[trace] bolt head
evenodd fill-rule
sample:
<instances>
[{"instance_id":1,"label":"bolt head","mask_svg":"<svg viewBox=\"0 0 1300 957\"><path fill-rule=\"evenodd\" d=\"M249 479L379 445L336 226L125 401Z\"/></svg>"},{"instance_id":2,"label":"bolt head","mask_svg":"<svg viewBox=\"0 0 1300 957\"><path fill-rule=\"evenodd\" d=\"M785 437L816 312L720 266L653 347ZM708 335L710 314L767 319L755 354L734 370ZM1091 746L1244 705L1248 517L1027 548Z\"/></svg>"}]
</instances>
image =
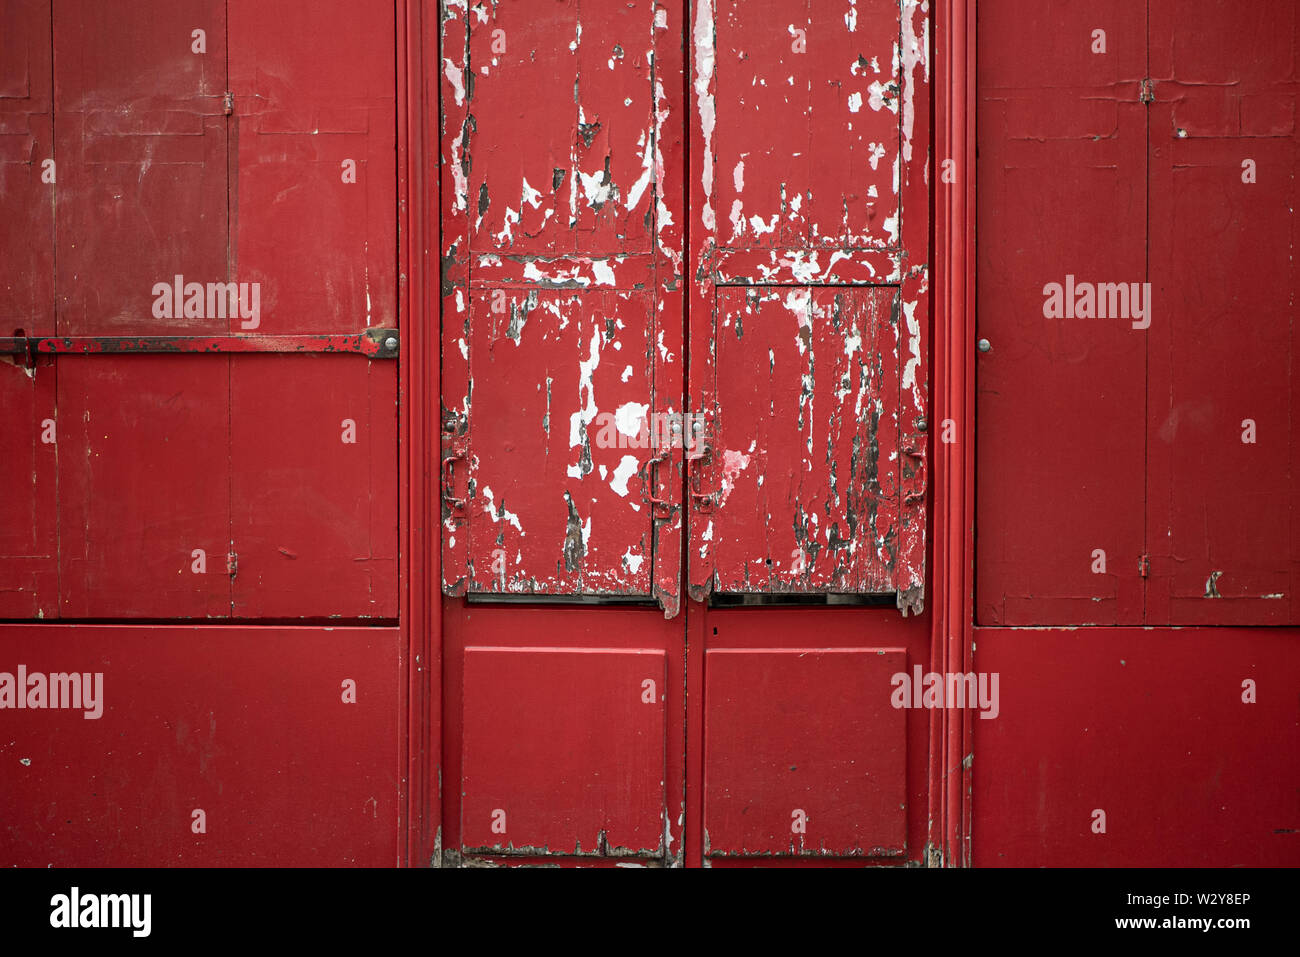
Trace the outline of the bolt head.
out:
<instances>
[{"instance_id":1,"label":"bolt head","mask_svg":"<svg viewBox=\"0 0 1300 957\"><path fill-rule=\"evenodd\" d=\"M991 352L992 347L990 341L985 338L980 338L977 344L978 350L983 353Z\"/></svg>"},{"instance_id":2,"label":"bolt head","mask_svg":"<svg viewBox=\"0 0 1300 957\"><path fill-rule=\"evenodd\" d=\"M398 338L390 336L385 339L383 343L386 350L391 351L396 351L399 344Z\"/></svg>"},{"instance_id":3,"label":"bolt head","mask_svg":"<svg viewBox=\"0 0 1300 957\"><path fill-rule=\"evenodd\" d=\"M926 417L921 417L916 420L915 425L916 429L920 432L925 432L928 427L928 423Z\"/></svg>"}]
</instances>

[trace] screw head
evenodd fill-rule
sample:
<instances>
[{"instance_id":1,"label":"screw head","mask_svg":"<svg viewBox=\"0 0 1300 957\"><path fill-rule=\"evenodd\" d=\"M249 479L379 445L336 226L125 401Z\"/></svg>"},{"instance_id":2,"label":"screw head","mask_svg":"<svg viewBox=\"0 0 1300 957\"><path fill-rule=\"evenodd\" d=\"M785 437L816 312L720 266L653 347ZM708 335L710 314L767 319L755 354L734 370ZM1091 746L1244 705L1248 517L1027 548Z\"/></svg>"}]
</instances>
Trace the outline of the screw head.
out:
<instances>
[{"instance_id":1,"label":"screw head","mask_svg":"<svg viewBox=\"0 0 1300 957\"><path fill-rule=\"evenodd\" d=\"M985 353L990 352L992 348L990 341L985 338L978 339L977 347L980 352Z\"/></svg>"},{"instance_id":2,"label":"screw head","mask_svg":"<svg viewBox=\"0 0 1300 957\"><path fill-rule=\"evenodd\" d=\"M384 348L389 351L396 351L399 344L398 338L390 336L383 341Z\"/></svg>"},{"instance_id":3,"label":"screw head","mask_svg":"<svg viewBox=\"0 0 1300 957\"><path fill-rule=\"evenodd\" d=\"M919 417L915 422L915 427L919 432L923 432L927 431L928 425L928 420L924 417Z\"/></svg>"}]
</instances>

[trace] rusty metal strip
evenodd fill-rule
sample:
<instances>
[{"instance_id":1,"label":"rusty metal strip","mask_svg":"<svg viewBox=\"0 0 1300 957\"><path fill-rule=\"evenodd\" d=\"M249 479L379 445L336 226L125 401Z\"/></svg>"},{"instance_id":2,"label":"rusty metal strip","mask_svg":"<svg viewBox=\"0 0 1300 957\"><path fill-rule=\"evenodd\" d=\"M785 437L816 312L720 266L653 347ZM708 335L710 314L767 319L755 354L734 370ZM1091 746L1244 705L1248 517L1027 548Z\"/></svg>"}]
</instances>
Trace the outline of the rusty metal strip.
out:
<instances>
[{"instance_id":1,"label":"rusty metal strip","mask_svg":"<svg viewBox=\"0 0 1300 957\"><path fill-rule=\"evenodd\" d=\"M342 335L238 336L51 337L0 337L0 355L23 355L31 357L40 354L114 355L135 354L336 353L358 354L374 359L397 358L400 341L397 329L372 329L360 334Z\"/></svg>"}]
</instances>

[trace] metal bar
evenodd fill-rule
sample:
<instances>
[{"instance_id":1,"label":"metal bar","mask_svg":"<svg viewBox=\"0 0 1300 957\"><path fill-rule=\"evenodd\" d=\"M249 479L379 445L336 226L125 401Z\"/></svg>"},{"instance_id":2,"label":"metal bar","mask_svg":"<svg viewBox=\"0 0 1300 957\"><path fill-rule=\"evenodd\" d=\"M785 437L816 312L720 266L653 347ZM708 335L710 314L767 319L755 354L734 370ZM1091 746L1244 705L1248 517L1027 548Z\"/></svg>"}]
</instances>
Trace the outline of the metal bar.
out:
<instances>
[{"instance_id":1,"label":"metal bar","mask_svg":"<svg viewBox=\"0 0 1300 957\"><path fill-rule=\"evenodd\" d=\"M0 337L0 355L72 354L79 355L280 353L351 353L377 359L396 358L401 347L397 329L372 329L360 334L336 335L251 336L37 337Z\"/></svg>"}]
</instances>

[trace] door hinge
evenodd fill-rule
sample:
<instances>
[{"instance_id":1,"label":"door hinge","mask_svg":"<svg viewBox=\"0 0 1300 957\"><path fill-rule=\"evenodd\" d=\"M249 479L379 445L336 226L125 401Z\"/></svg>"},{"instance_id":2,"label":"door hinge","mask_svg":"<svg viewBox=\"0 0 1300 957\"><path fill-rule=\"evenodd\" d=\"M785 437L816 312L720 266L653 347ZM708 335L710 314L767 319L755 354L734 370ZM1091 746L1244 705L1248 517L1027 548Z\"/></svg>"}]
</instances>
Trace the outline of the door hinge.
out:
<instances>
[{"instance_id":1,"label":"door hinge","mask_svg":"<svg viewBox=\"0 0 1300 957\"><path fill-rule=\"evenodd\" d=\"M1140 103L1148 104L1154 101L1153 82L1148 76L1140 81Z\"/></svg>"},{"instance_id":2,"label":"door hinge","mask_svg":"<svg viewBox=\"0 0 1300 957\"><path fill-rule=\"evenodd\" d=\"M224 114L228 116L233 114L234 106L234 96L233 91L225 91L223 95L223 108Z\"/></svg>"},{"instance_id":3,"label":"door hinge","mask_svg":"<svg viewBox=\"0 0 1300 957\"><path fill-rule=\"evenodd\" d=\"M230 551L227 556L227 571L230 578L234 579L237 575L238 561L237 553Z\"/></svg>"},{"instance_id":4,"label":"door hinge","mask_svg":"<svg viewBox=\"0 0 1300 957\"><path fill-rule=\"evenodd\" d=\"M1148 554L1142 554L1139 559L1139 570L1141 578L1147 578L1149 575L1150 560Z\"/></svg>"}]
</instances>

